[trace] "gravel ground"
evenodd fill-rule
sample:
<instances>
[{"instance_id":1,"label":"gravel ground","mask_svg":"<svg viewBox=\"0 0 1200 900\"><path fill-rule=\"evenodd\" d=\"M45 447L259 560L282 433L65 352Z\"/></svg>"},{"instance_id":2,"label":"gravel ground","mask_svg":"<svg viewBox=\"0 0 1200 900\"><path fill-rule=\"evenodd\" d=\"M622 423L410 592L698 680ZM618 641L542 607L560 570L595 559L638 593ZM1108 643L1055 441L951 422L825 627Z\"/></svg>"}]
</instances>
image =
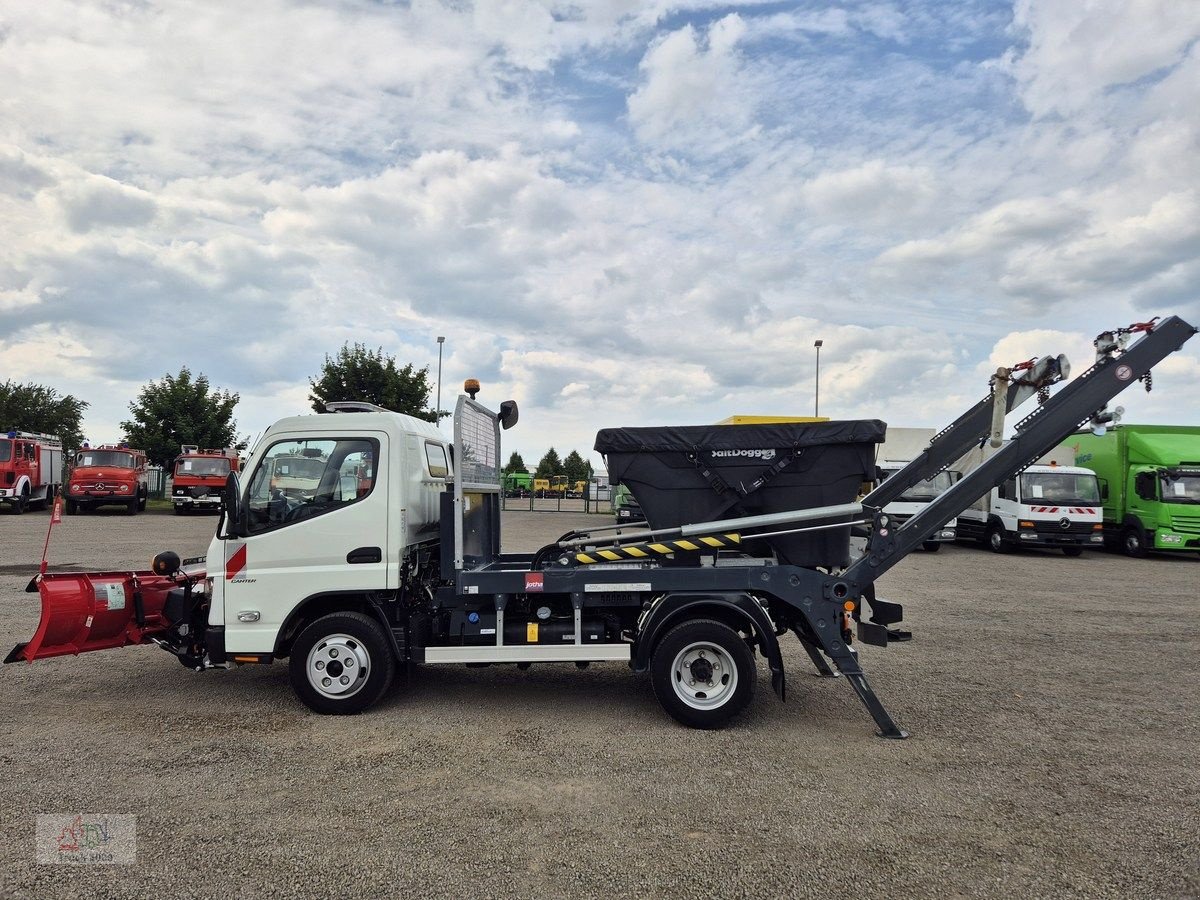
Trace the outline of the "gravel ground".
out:
<instances>
[{"instance_id":1,"label":"gravel ground","mask_svg":"<svg viewBox=\"0 0 1200 900\"><path fill-rule=\"evenodd\" d=\"M886 649L864 648L864 666L882 700L913 737L903 742L882 741L846 683L816 680L798 643L785 642L790 700L780 704L761 670L757 700L734 728L700 733L679 727L659 709L648 684L620 665L426 669L411 687L356 718L311 715L292 695L283 665L195 675L152 646L5 667L0 673L6 737L0 752L0 893L15 897L98 896L678 896L1195 896L1200 894L1200 804L1195 753L1200 727L1200 560L1028 552L1001 558L971 547L912 555L880 582L880 595L904 602L914 642ZM215 521L209 517L103 516L65 518L50 548L55 567L144 568L159 548L202 554ZM35 864L34 816L65 811L137 815L137 865L81 868ZM29 638L38 622L36 597L21 593L40 555L48 516L0 516L0 650ZM586 519L578 514L505 513L505 550L530 550Z\"/></svg>"}]
</instances>

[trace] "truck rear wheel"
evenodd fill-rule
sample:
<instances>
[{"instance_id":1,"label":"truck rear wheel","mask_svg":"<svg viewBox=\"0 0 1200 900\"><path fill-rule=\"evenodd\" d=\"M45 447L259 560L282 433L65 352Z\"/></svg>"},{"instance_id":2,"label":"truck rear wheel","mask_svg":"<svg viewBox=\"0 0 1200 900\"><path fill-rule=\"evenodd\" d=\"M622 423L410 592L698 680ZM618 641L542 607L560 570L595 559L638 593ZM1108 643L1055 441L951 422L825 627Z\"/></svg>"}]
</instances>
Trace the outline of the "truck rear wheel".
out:
<instances>
[{"instance_id":1,"label":"truck rear wheel","mask_svg":"<svg viewBox=\"0 0 1200 900\"><path fill-rule=\"evenodd\" d=\"M298 697L313 711L323 714L356 714L374 704L390 686L396 670L393 652L381 627L372 617L356 612L341 612L323 616L305 628L293 644L289 661L289 673L292 686Z\"/></svg>"},{"instance_id":2,"label":"truck rear wheel","mask_svg":"<svg viewBox=\"0 0 1200 900\"><path fill-rule=\"evenodd\" d=\"M690 727L705 729L721 728L744 709L753 698L757 673L752 652L744 639L733 629L715 620L697 619L677 625L660 640L653 653L650 669L653 690L662 707L679 722Z\"/></svg>"}]
</instances>

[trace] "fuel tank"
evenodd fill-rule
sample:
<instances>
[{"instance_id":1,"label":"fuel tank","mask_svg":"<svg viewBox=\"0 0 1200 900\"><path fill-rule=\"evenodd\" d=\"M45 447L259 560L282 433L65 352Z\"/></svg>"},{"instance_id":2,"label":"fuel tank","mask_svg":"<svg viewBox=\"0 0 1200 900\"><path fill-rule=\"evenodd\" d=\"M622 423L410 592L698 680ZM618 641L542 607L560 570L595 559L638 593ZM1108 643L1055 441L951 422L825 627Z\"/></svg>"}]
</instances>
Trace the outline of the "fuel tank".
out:
<instances>
[{"instance_id":1,"label":"fuel tank","mask_svg":"<svg viewBox=\"0 0 1200 900\"><path fill-rule=\"evenodd\" d=\"M149 638L169 628L162 614L168 591L179 585L173 579L146 571L48 574L34 577L26 591L39 593L41 600L41 617L37 630L30 641L16 645L3 662L10 663L109 649L151 642Z\"/></svg>"}]
</instances>

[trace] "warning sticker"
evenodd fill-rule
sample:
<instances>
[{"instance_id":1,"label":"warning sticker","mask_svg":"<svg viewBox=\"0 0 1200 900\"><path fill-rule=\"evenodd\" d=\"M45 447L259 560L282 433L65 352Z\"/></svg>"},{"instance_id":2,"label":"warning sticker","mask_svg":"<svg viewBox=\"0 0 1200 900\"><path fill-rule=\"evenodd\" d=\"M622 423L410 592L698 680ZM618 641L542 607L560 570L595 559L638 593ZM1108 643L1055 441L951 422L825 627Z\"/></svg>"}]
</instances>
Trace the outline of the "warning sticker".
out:
<instances>
[{"instance_id":1,"label":"warning sticker","mask_svg":"<svg viewBox=\"0 0 1200 900\"><path fill-rule=\"evenodd\" d=\"M97 601L106 603L109 610L115 610L124 609L126 605L124 586L120 583L107 583L96 585L95 589Z\"/></svg>"},{"instance_id":2,"label":"warning sticker","mask_svg":"<svg viewBox=\"0 0 1200 900\"><path fill-rule=\"evenodd\" d=\"M525 592L544 592L544 575L541 573L526 573L525 578Z\"/></svg>"},{"instance_id":3,"label":"warning sticker","mask_svg":"<svg viewBox=\"0 0 1200 900\"><path fill-rule=\"evenodd\" d=\"M108 583L106 587L108 606L110 610L125 609L125 592L123 584L115 583Z\"/></svg>"}]
</instances>

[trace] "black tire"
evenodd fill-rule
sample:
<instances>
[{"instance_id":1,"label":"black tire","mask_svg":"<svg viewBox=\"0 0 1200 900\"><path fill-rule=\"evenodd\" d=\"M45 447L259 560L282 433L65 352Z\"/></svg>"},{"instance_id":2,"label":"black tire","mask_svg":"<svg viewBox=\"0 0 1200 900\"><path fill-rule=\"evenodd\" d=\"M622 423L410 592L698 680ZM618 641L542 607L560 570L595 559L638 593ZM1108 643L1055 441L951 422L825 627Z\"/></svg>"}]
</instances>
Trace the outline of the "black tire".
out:
<instances>
[{"instance_id":1,"label":"black tire","mask_svg":"<svg viewBox=\"0 0 1200 900\"><path fill-rule=\"evenodd\" d=\"M128 500L125 504L125 514L132 516L137 515L139 508L139 502L137 496Z\"/></svg>"},{"instance_id":2,"label":"black tire","mask_svg":"<svg viewBox=\"0 0 1200 900\"><path fill-rule=\"evenodd\" d=\"M138 511L140 512L145 511L146 507L147 507L148 495L144 494L139 495L138 506Z\"/></svg>"},{"instance_id":3,"label":"black tire","mask_svg":"<svg viewBox=\"0 0 1200 900\"><path fill-rule=\"evenodd\" d=\"M1122 550L1128 556L1135 558L1144 558L1148 554L1146 536L1142 530L1135 526L1128 526L1123 530L1121 541Z\"/></svg>"},{"instance_id":4,"label":"black tire","mask_svg":"<svg viewBox=\"0 0 1200 900\"><path fill-rule=\"evenodd\" d=\"M1079 547L1062 547L1063 554L1069 557L1080 557L1083 553L1083 548Z\"/></svg>"},{"instance_id":5,"label":"black tire","mask_svg":"<svg viewBox=\"0 0 1200 900\"><path fill-rule=\"evenodd\" d=\"M986 541L987 545L993 552L1002 554L1007 552L1011 549L1005 538L1005 529L996 523L988 527Z\"/></svg>"},{"instance_id":6,"label":"black tire","mask_svg":"<svg viewBox=\"0 0 1200 900\"><path fill-rule=\"evenodd\" d=\"M15 515L22 515L28 507L29 503L29 491L27 486L12 505L13 510Z\"/></svg>"},{"instance_id":7,"label":"black tire","mask_svg":"<svg viewBox=\"0 0 1200 900\"><path fill-rule=\"evenodd\" d=\"M666 633L654 648L650 666L651 682L655 695L667 713L685 726L703 729L716 729L724 726L748 706L753 697L757 675L753 653L744 639L733 629L715 620L697 619L682 623ZM718 681L727 690L723 697L708 697L705 691L688 690L696 685L694 680L685 681L681 673L686 670L712 687ZM718 664L730 671L716 672ZM720 700L709 707L702 704Z\"/></svg>"},{"instance_id":8,"label":"black tire","mask_svg":"<svg viewBox=\"0 0 1200 900\"><path fill-rule=\"evenodd\" d=\"M357 612L340 612L321 617L305 628L292 646L289 661L289 676L294 691L304 704L319 714L356 714L371 706L380 698L392 683L396 668L394 653L382 628L374 618ZM355 669L340 667L334 672L332 662L323 668L336 680L353 675L353 680L343 696L334 696L324 693L310 681L309 670L310 656L315 652L319 663L323 654L355 660Z\"/></svg>"},{"instance_id":9,"label":"black tire","mask_svg":"<svg viewBox=\"0 0 1200 900\"><path fill-rule=\"evenodd\" d=\"M64 503L64 510L66 515L75 515L78 511L78 507L75 501L68 498Z\"/></svg>"},{"instance_id":10,"label":"black tire","mask_svg":"<svg viewBox=\"0 0 1200 900\"><path fill-rule=\"evenodd\" d=\"M924 541L922 544L923 549L928 552L937 552L941 546L941 542L937 541Z\"/></svg>"}]
</instances>

